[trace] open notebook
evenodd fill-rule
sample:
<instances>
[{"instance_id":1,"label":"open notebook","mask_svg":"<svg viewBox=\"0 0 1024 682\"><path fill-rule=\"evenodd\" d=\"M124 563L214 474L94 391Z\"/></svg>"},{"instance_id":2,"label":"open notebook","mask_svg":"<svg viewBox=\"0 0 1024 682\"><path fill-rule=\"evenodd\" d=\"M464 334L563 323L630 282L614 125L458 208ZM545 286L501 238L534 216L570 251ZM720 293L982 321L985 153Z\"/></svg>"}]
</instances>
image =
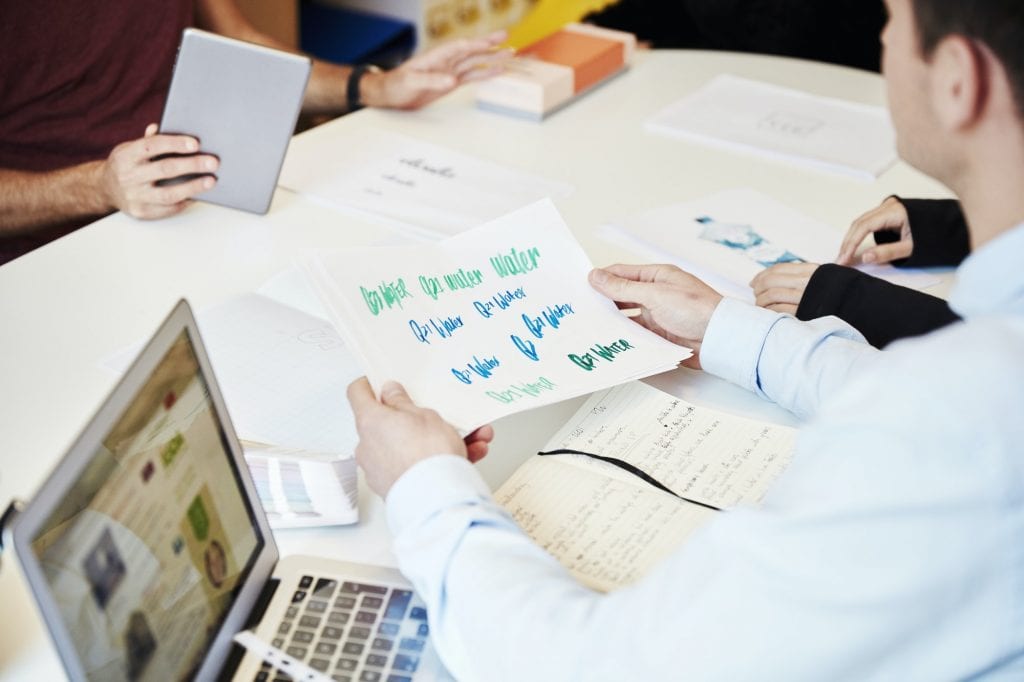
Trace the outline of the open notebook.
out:
<instances>
[{"instance_id":1,"label":"open notebook","mask_svg":"<svg viewBox=\"0 0 1024 682\"><path fill-rule=\"evenodd\" d=\"M606 591L634 582L680 545L691 532L726 507L757 504L790 460L796 434L794 429L734 416L690 404L639 381L596 392L545 446L544 450L521 466L495 493L496 498L513 516L518 524L538 543L565 565L579 580L595 589Z\"/></svg>"}]
</instances>

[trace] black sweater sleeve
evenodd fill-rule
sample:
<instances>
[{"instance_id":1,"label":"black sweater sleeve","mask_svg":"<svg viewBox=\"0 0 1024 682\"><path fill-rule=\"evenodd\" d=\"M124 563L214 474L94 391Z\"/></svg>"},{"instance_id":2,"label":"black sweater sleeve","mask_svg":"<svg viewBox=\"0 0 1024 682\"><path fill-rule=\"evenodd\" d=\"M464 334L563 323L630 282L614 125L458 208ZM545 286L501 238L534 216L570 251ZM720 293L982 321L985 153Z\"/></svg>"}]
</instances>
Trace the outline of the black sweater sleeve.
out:
<instances>
[{"instance_id":1,"label":"black sweater sleeve","mask_svg":"<svg viewBox=\"0 0 1024 682\"><path fill-rule=\"evenodd\" d=\"M967 225L958 200L908 199L896 197L906 208L913 241L913 252L908 258L892 261L893 266L904 267L957 266L969 254L970 248ZM895 242L900 238L898 233L884 230L874 233L875 242L882 244Z\"/></svg>"},{"instance_id":2,"label":"black sweater sleeve","mask_svg":"<svg viewBox=\"0 0 1024 682\"><path fill-rule=\"evenodd\" d=\"M839 317L861 332L871 345L881 348L897 339L927 333L960 319L943 299L905 287L899 286L850 268L833 264L824 264L817 269L810 279L802 297L796 315L798 319L807 320L830 315Z\"/></svg>"}]
</instances>

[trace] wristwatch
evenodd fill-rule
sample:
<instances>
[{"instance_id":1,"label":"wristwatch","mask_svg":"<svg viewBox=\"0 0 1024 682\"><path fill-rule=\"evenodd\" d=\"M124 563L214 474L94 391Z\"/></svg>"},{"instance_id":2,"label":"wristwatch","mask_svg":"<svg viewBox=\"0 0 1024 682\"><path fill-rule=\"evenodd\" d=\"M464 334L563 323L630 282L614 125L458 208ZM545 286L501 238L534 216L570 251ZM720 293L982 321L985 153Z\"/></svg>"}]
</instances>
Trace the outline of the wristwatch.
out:
<instances>
[{"instance_id":1,"label":"wristwatch","mask_svg":"<svg viewBox=\"0 0 1024 682\"><path fill-rule=\"evenodd\" d=\"M351 112L362 108L360 92L360 83L363 76L367 73L377 73L382 70L378 67L371 64L361 64L353 67L348 78L346 88L346 97L347 111Z\"/></svg>"}]
</instances>

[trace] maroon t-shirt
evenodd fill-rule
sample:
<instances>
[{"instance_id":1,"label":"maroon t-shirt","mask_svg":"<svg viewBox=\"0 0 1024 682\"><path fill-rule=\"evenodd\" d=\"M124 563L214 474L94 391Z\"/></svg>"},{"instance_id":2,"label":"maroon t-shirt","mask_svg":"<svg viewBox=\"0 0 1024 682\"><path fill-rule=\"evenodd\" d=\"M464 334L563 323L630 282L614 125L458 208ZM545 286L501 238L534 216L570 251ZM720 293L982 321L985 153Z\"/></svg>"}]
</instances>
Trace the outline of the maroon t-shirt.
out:
<instances>
[{"instance_id":1,"label":"maroon t-shirt","mask_svg":"<svg viewBox=\"0 0 1024 682\"><path fill-rule=\"evenodd\" d=\"M106 157L116 144L141 137L147 124L159 121L182 31L193 22L193 0L0 0L0 168L35 171L48 171ZM30 236L0 239L0 263L73 229L81 223L51 226Z\"/></svg>"}]
</instances>

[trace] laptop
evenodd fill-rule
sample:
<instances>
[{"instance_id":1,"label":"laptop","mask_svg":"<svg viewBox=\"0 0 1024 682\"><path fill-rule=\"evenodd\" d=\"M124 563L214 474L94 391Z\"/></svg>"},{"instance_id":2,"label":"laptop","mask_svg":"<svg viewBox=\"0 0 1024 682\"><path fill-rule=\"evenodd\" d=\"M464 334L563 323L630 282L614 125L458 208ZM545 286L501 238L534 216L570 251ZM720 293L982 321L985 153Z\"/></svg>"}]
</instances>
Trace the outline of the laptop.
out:
<instances>
[{"instance_id":1,"label":"laptop","mask_svg":"<svg viewBox=\"0 0 1024 682\"><path fill-rule=\"evenodd\" d=\"M71 680L121 680L234 679L252 681L315 679L348 682L407 682L448 677L430 644L425 608L401 574L393 569L298 555L281 560L188 303L179 302L37 493L5 529L5 547L12 547ZM238 634L250 649L245 654L234 641Z\"/></svg>"},{"instance_id":2,"label":"laptop","mask_svg":"<svg viewBox=\"0 0 1024 682\"><path fill-rule=\"evenodd\" d=\"M283 161L300 112L311 66L309 58L190 28L184 30L159 128L162 133L187 134L199 139L201 152L216 155L220 160L216 186L197 195L197 199L260 214L266 213L269 208ZM172 184L199 176L185 176L164 181L160 184Z\"/></svg>"}]
</instances>

